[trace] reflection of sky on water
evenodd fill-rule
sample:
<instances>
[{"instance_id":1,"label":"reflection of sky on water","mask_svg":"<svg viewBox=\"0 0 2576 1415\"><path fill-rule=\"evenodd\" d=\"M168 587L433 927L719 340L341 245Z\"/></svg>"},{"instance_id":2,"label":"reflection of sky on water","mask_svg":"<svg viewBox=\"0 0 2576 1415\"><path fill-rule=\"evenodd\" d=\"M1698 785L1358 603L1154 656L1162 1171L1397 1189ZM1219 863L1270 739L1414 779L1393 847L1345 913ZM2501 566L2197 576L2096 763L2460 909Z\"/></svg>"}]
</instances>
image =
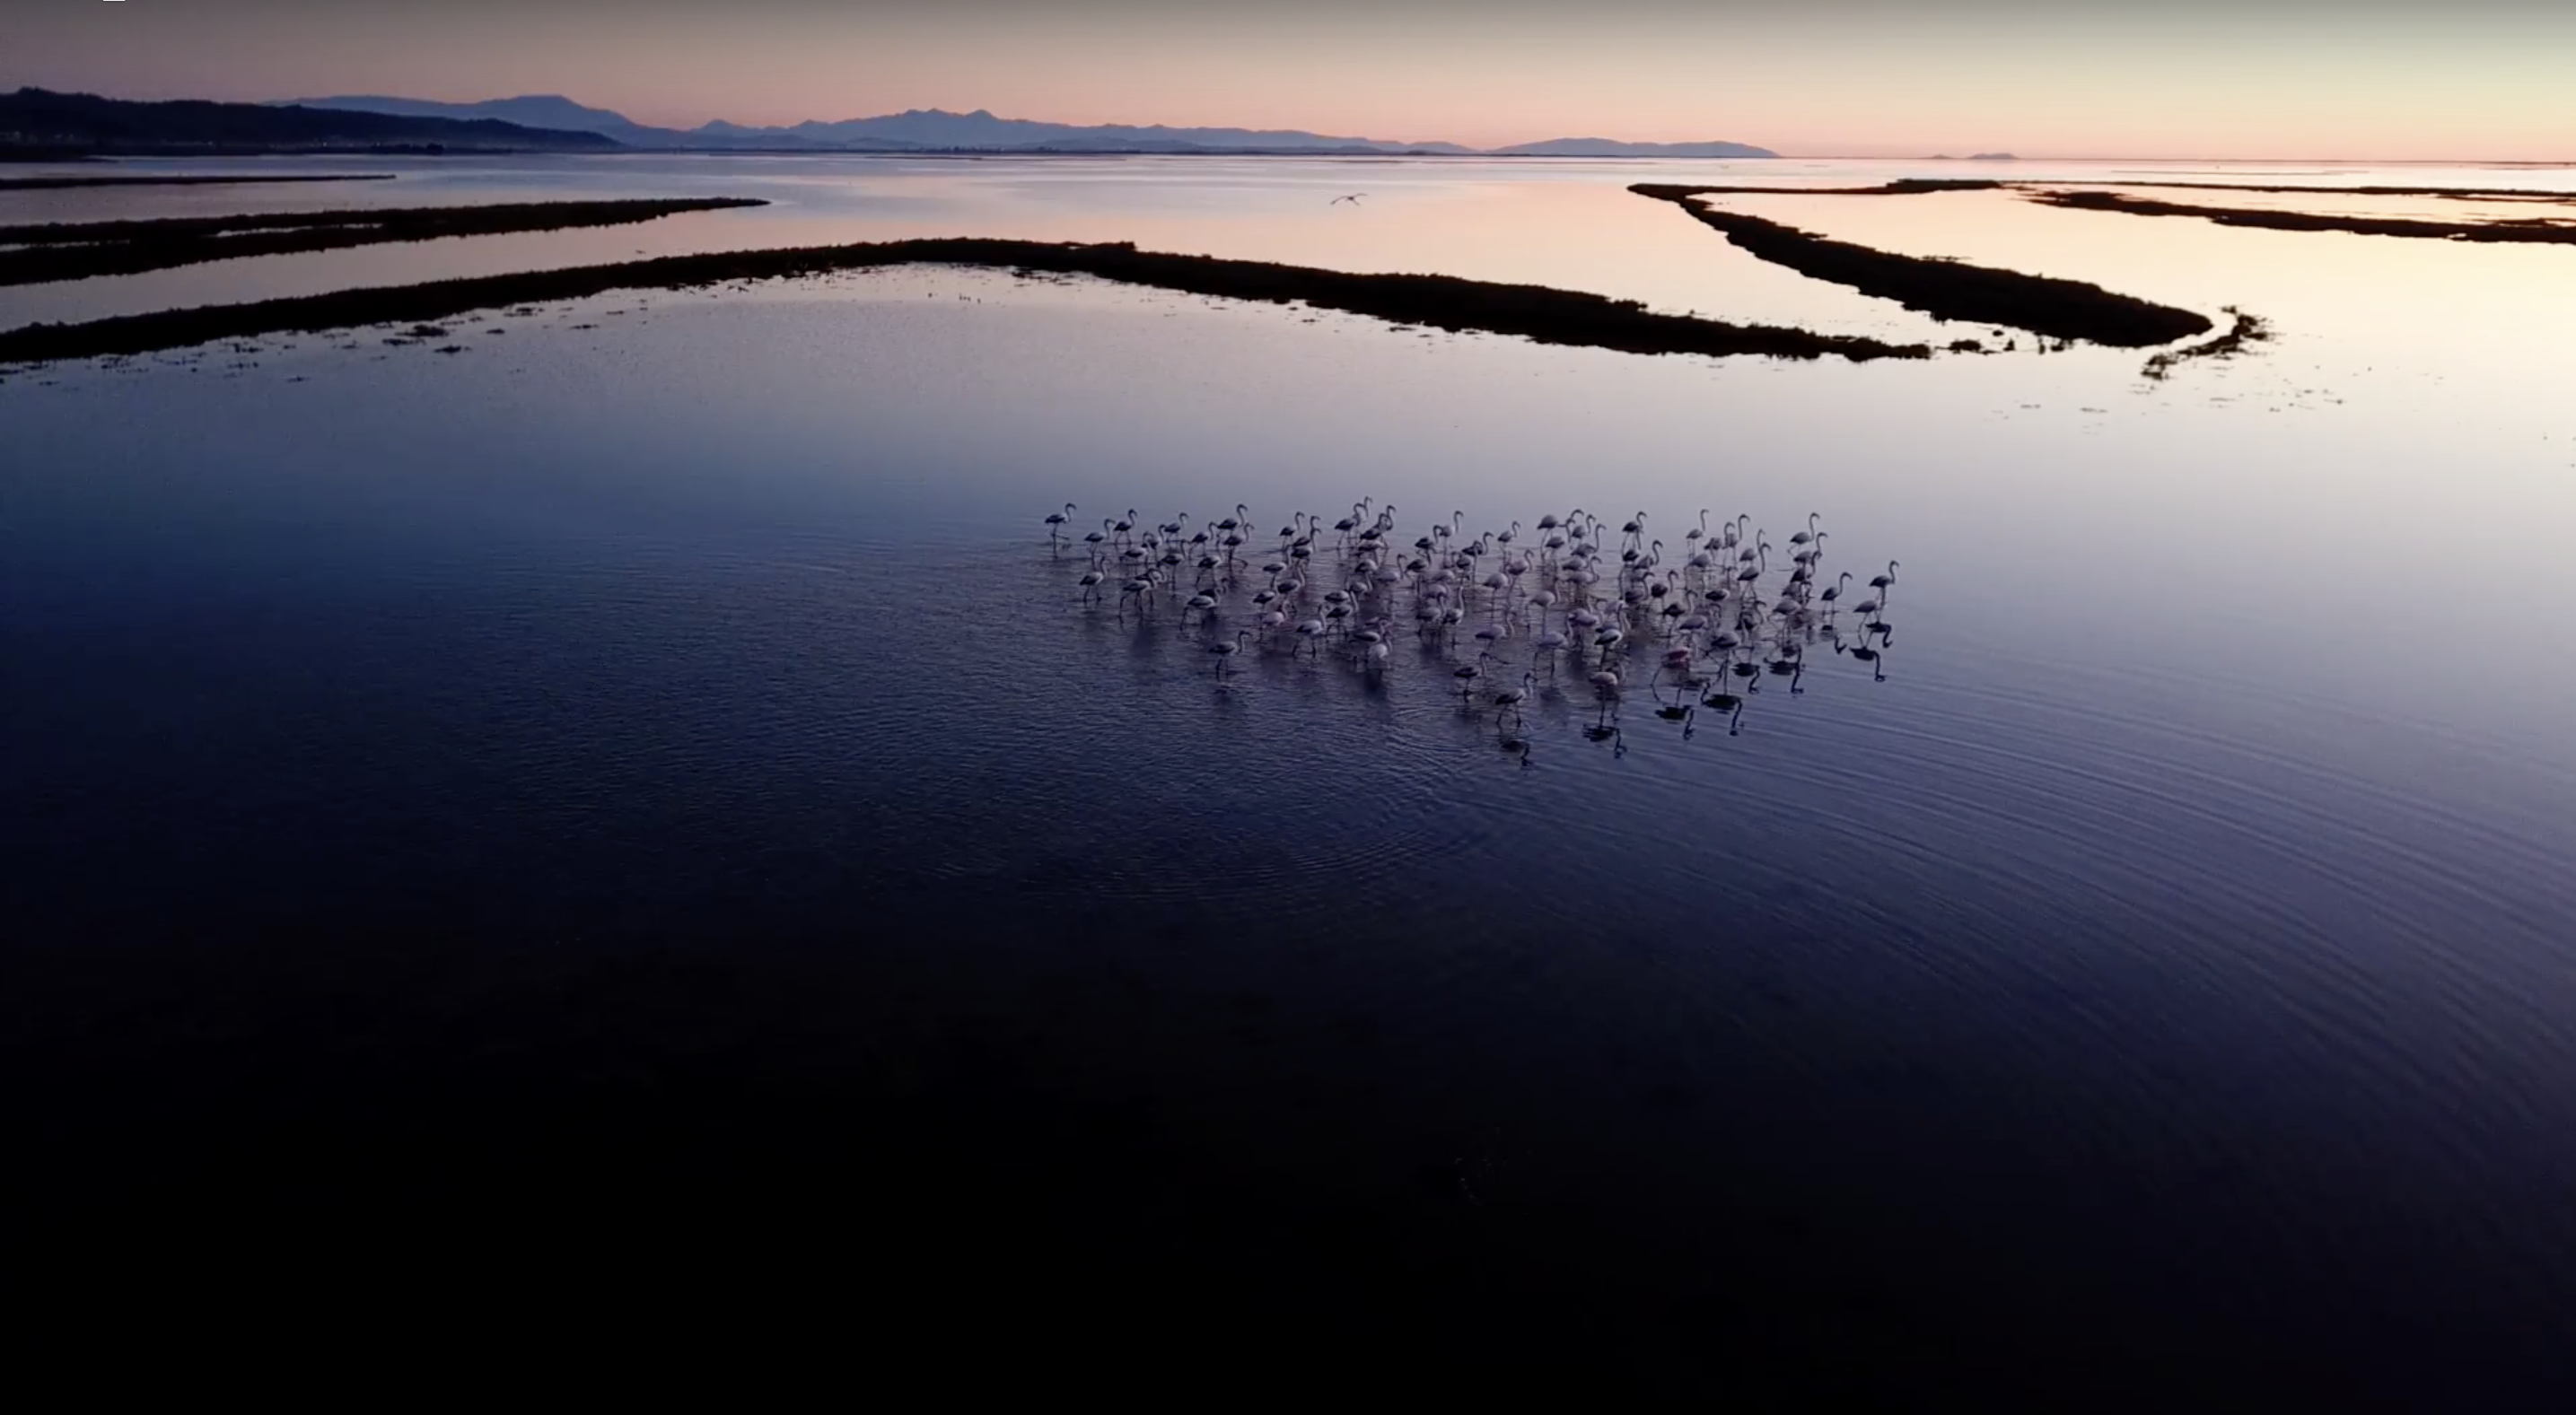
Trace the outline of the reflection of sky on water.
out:
<instances>
[{"instance_id":1,"label":"reflection of sky on water","mask_svg":"<svg viewBox=\"0 0 2576 1415\"><path fill-rule=\"evenodd\" d=\"M31 290L0 290L0 322L89 317L191 304L692 251L936 235L1135 241L1147 247L1362 270L1422 270L1591 290L1741 321L1789 323L1910 340L1943 332L1901 309L1711 249L1712 234L1621 189L1635 181L1865 185L1904 176L1983 176L2527 187L2576 189L2576 174L2556 169L2390 168L2338 170L2104 164L1449 162L1365 160L721 158L647 155L614 159L279 159L225 164L225 171L394 171L396 182L0 193L0 222L515 200L724 194L764 197L777 205L757 211L690 215L623 229L510 235L259 260ZM2121 289L2132 272L2107 254L2154 250L2178 221L2047 213L2035 228L2010 215L2015 198L1978 193L1924 199L1941 209L1889 213L1761 199L1815 229L1872 242L1893 222L1900 248L2010 265L2017 260ZM2203 307L2238 300L2240 289L2195 296ZM1327 205L1333 195L1367 191L1359 207ZM186 164L133 162L139 172ZM2169 266L2204 269L2199 256Z\"/></svg>"},{"instance_id":2,"label":"reflection of sky on water","mask_svg":"<svg viewBox=\"0 0 2576 1415\"><path fill-rule=\"evenodd\" d=\"M1210 913L1156 982L1216 990L1275 973L1283 1038L1365 1000L1432 1058L1393 1069L1397 1111L1442 1076L1530 1072L1540 1145L1690 1193L1732 1131L1621 1111L1583 1037L1667 1036L1717 1104L1795 1113L1837 1136L1779 1161L1795 1186L1896 1170L2041 1248L2223 1234L2231 1262L2181 1289L2249 1312L2509 1308L2564 1224L2576 764L2576 641L2554 605L2576 520L2576 444L2545 342L2568 324L2567 253L2232 230L1963 197L1758 199L1757 210L1869 243L2074 276L2204 309L2238 301L2279 323L2279 344L2145 384L2136 354L2099 351L1864 365L1636 358L989 272L901 271L733 292L629 294L451 326L465 353L314 339L8 377L0 626L12 740L47 744L16 780L47 813L26 879L76 880L94 846L212 898L295 879L316 898L469 900L491 927L740 906L692 895L719 859L767 861L754 908L783 911L856 871L861 898L991 909L1037 878L1079 918ZM1688 742L1636 702L1617 755L1580 737L1591 704L1540 705L1524 772L1438 688L1372 696L1348 675L1268 658L1215 698L1204 652L1167 630L1139 638L1082 611L1038 524L1048 509L1338 514L1361 495L1477 529L1581 504L1613 521L1645 508L1670 549L1702 506L1785 535L1823 511L1835 571L1905 563L1885 684L1844 661ZM642 228L259 262L260 281L421 277L547 252L930 232L1080 236L1628 290L1722 315L1894 330L1911 318L1749 261L1679 213L1608 187L1642 172L1187 164L1187 191L1122 164L890 164L853 188L813 163L796 206ZM1313 1053L1193 1055L1205 1091L1244 1110ZM739 189L720 165L638 159L634 180L582 178L581 195ZM1374 941L1323 966L1224 941L1278 917L1282 934ZM116 287L249 294L252 270L204 268ZM542 172L451 189L475 199L569 189ZM37 891L40 920L118 905ZM1377 193L1359 221L1320 205L1339 187ZM2438 1254L2396 1291L2390 1252Z\"/></svg>"},{"instance_id":3,"label":"reflection of sky on water","mask_svg":"<svg viewBox=\"0 0 2576 1415\"><path fill-rule=\"evenodd\" d=\"M1891 465L1871 495L1942 523L2031 524L2017 555L2053 587L2014 612L2042 617L2117 566L2123 586L2237 585L2173 626L2238 625L2200 657L2262 656L2241 643L2334 621L2357 576L2396 576L2457 556L2493 607L2532 604L2550 591L2546 568L2570 525L2576 429L2560 412L2561 364L2534 346L2576 322L2568 251L2223 228L2194 220L2052 210L2000 192L1906 198L1725 197L1740 208L1874 246L2095 281L2108 288L2207 311L2238 303L2274 321L2280 342L2235 365L2198 364L2166 386L2140 383L2136 355L2087 349L1895 370L1737 364L1693 376L1766 387L1764 417L1729 417L1711 452L1792 465L1865 383L1871 416L1853 432L1883 441ZM739 192L779 203L756 212L696 214L629 228L477 238L246 261L0 293L0 322L61 318L675 251L932 234L1136 240L1142 245L1366 269L1422 269L1628 294L1670 308L1910 339L1969 333L1748 258L1678 212L1619 189L1645 179L1864 185L1908 175L2576 188L2568 169L2099 164L1440 162L1179 159L957 160L638 157L602 161L554 158L243 162L227 169L397 171L396 183L0 193L0 222L420 202ZM2387 630L2507 659L2547 645L2553 629L2435 592L2399 593L2382 578L2374 613ZM1343 190L1370 193L1360 208L1325 204Z\"/></svg>"}]
</instances>

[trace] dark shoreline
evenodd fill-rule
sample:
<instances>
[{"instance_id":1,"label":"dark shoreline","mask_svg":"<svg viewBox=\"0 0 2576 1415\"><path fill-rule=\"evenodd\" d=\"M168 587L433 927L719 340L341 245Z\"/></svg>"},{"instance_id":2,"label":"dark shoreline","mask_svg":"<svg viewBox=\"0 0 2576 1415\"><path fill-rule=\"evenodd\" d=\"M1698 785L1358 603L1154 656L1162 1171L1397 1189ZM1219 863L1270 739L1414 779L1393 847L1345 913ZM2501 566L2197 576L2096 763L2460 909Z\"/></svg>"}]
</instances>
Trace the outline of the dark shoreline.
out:
<instances>
[{"instance_id":1,"label":"dark shoreline","mask_svg":"<svg viewBox=\"0 0 2576 1415\"><path fill-rule=\"evenodd\" d=\"M2490 188L2457 188L2381 185L2340 188L2279 184L2186 182L2174 181L2123 181L2045 182L2010 182L2005 185L2041 187L2143 187L2165 189L2242 191L2261 193L2305 195L2418 196L2469 200L2476 199L2532 200L2576 205L2576 192L2558 192L2539 189Z\"/></svg>"},{"instance_id":2,"label":"dark shoreline","mask_svg":"<svg viewBox=\"0 0 2576 1415\"><path fill-rule=\"evenodd\" d=\"M2231 306L2224 311L2233 316L2233 324L2227 332L2201 342L2158 353L2149 359L2142 369L2143 376L2156 381L2167 379L2177 365L2193 359L2233 357L2250 344L2270 341L2272 334L2268 321Z\"/></svg>"},{"instance_id":3,"label":"dark shoreline","mask_svg":"<svg viewBox=\"0 0 2576 1415\"><path fill-rule=\"evenodd\" d=\"M2529 220L2450 222L2412 218L2352 216L2249 208L2213 207L2134 197L2107 191L2035 191L2024 194L2031 201L2061 209L2116 213L2146 217L2192 217L2221 225L2287 231L2330 232L2418 239L2488 243L2576 244L2576 226Z\"/></svg>"},{"instance_id":4,"label":"dark shoreline","mask_svg":"<svg viewBox=\"0 0 2576 1415\"><path fill-rule=\"evenodd\" d=\"M1956 191L2006 190L2041 192L2064 188L2142 188L2225 191L2299 195L2429 197L2469 200L2513 200L2576 205L2576 193L2537 189L2374 186L2339 188L2300 185L2203 182L1968 178L1964 179L1905 178L1865 187L1788 187L1772 185L1693 185L1690 192L1703 195L1858 196L1920 195Z\"/></svg>"},{"instance_id":5,"label":"dark shoreline","mask_svg":"<svg viewBox=\"0 0 2576 1415\"><path fill-rule=\"evenodd\" d=\"M2014 184L1996 179L1933 179L1907 178L1867 187L1791 187L1748 185L1691 185L1687 187L1641 184L1630 187L1630 191L1669 200L1701 195L1868 196L1922 195L1946 192L1997 190Z\"/></svg>"},{"instance_id":6,"label":"dark shoreline","mask_svg":"<svg viewBox=\"0 0 2576 1415\"><path fill-rule=\"evenodd\" d=\"M23 178L0 177L0 192L14 191L145 186L194 186L315 183L395 180L392 173L360 173L356 174L274 175L219 175L81 176L69 175Z\"/></svg>"},{"instance_id":7,"label":"dark shoreline","mask_svg":"<svg viewBox=\"0 0 2576 1415\"><path fill-rule=\"evenodd\" d=\"M910 264L943 264L1082 275L1200 295L1329 309L1454 332L1475 331L1639 354L1757 355L1782 358L1929 359L1931 348L1768 325L1745 325L1649 312L1642 303L1581 292L1417 274L1360 274L1268 263L1139 251L1130 243L1087 245L979 238L950 238L693 255L168 311L70 324L35 324L0 333L0 364L26 364L147 352L278 333L328 331L383 323L429 321L481 309L581 298L613 290L701 288L731 281L779 279Z\"/></svg>"},{"instance_id":8,"label":"dark shoreline","mask_svg":"<svg viewBox=\"0 0 2576 1415\"><path fill-rule=\"evenodd\" d=\"M539 203L333 211L0 227L0 245L25 248L0 251L0 287L134 273L234 258L314 252L383 243L630 224L682 213L764 206L767 202L746 197Z\"/></svg>"},{"instance_id":9,"label":"dark shoreline","mask_svg":"<svg viewBox=\"0 0 2576 1415\"><path fill-rule=\"evenodd\" d=\"M2161 345L2209 332L2213 323L2201 314L2110 292L2096 285L1950 261L1910 257L1828 239L1779 223L1738 213L1714 210L1689 199L1725 188L1637 184L1629 191L1676 205L1752 255L1815 279L1844 285L1939 319L2018 328L2050 337L2131 348Z\"/></svg>"},{"instance_id":10,"label":"dark shoreline","mask_svg":"<svg viewBox=\"0 0 2576 1415\"><path fill-rule=\"evenodd\" d=\"M1689 187L1687 195L1908 196L1958 191L2011 191L2029 201L2058 208L2153 217L2195 217L2222 225L2293 231L2327 231L2406 238L2496 243L2576 244L2576 227L2536 218L2457 222L2419 218L2356 216L2237 207L2212 207L2133 196L2101 188L2130 187L2301 195L2424 197L2576 205L2576 194L2520 189L2449 189L2418 187L2325 188L2283 185L2164 182L2065 182L1988 179L1902 179L1871 187L1803 188L1734 185Z\"/></svg>"}]
</instances>

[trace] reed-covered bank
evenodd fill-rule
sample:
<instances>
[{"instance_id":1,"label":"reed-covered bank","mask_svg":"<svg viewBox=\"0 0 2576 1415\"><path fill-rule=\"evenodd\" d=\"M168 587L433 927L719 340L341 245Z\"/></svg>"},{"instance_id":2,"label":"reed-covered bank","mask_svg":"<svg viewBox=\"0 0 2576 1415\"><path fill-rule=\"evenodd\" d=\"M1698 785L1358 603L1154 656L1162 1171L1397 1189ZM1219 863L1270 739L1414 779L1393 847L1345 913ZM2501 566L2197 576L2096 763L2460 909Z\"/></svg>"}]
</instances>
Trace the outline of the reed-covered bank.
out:
<instances>
[{"instance_id":1,"label":"reed-covered bank","mask_svg":"<svg viewBox=\"0 0 2576 1415\"><path fill-rule=\"evenodd\" d=\"M700 254L185 309L67 324L35 324L0 333L0 363L26 363L143 353L232 339L439 319L476 310L586 297L614 290L679 289L913 264L976 266L1086 276L1207 296L1315 307L1455 332L1473 331L1640 354L1756 355L1781 358L1928 359L1931 348L1773 325L1746 325L1650 311L1641 302L1560 289L1417 274L1372 274L1137 250L1132 243L1076 244L997 239L949 238Z\"/></svg>"},{"instance_id":2,"label":"reed-covered bank","mask_svg":"<svg viewBox=\"0 0 2576 1415\"><path fill-rule=\"evenodd\" d=\"M2287 231L2327 232L2467 242L2576 244L2576 224L2540 219L2454 221L2307 212L2262 208L2210 206L2131 196L2114 191L2034 191L2027 194L2030 200L2063 209L2108 212L2138 216L2196 218L2221 225Z\"/></svg>"},{"instance_id":3,"label":"reed-covered bank","mask_svg":"<svg viewBox=\"0 0 2576 1415\"><path fill-rule=\"evenodd\" d=\"M681 213L765 206L767 202L743 197L521 203L40 224L0 227L0 249L0 269L0 287L143 272L233 258L315 252L384 243L632 224Z\"/></svg>"},{"instance_id":4,"label":"reed-covered bank","mask_svg":"<svg viewBox=\"0 0 2576 1415\"><path fill-rule=\"evenodd\" d=\"M1638 183L1630 191L1675 204L1752 255L1818 280L1844 285L1940 319L2019 328L2050 337L2121 347L2149 347L2208 333L2213 322L2198 313L2111 292L2097 285L1951 261L1905 256L1829 239L1774 221L1709 207L1693 198L1727 189Z\"/></svg>"}]
</instances>

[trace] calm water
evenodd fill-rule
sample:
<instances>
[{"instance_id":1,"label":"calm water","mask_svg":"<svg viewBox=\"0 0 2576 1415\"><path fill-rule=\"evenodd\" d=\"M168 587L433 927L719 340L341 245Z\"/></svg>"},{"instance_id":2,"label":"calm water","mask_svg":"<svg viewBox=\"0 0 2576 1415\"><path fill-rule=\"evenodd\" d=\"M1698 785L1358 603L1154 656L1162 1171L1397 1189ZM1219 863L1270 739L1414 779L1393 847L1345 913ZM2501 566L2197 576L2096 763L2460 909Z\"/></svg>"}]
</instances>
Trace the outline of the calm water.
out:
<instances>
[{"instance_id":1,"label":"calm water","mask_svg":"<svg viewBox=\"0 0 2576 1415\"><path fill-rule=\"evenodd\" d=\"M572 1095L555 1115L734 1116L748 1153L827 1167L809 1137L857 1122L1022 1179L1004 1209L1198 1215L1213 1246L1311 1232L1354 1273L1420 1244L1536 1304L1600 1292L1751 1360L1851 1331L2009 1333L2148 1369L2233 1362L2379 1397L2532 1388L2576 1315L2576 735L2576 633L2553 607L2576 524L2576 438L2554 333L2576 320L2569 256L2057 212L1986 194L1904 201L1755 198L1801 226L2274 318L2278 344L2153 385L2103 350L1864 367L1642 359L986 273L910 271L729 293L613 297L455 326L465 353L316 338L12 375L0 387L0 669L7 683L10 1020L53 1081L30 1112L67 1174L162 1168L156 1133L225 1153L382 1123L411 1097ZM389 247L0 293L0 322L663 249L907 233L1044 235L1571 284L1731 316L1904 334L1930 322L1760 265L1624 183L1726 165L671 161L406 171L368 200L792 191L782 208L602 233ZM1263 546L1295 510L1336 518L1363 495L1395 504L1404 541L1458 510L1470 532L1584 505L1615 524L1642 508L1670 554L1702 507L1787 534L1823 512L1830 572L1903 562L1883 680L1821 646L1795 697L1767 677L1735 733L1704 711L1687 737L1632 690L1614 749L1576 677L1527 709L1527 762L1451 693L1450 656L1398 631L1387 672L1257 652L1220 686L1202 632L1085 605L1040 516L1251 512ZM329 188L0 196L0 220L343 202ZM685 1169L638 1124L589 1150ZM2530 185L2560 174L2456 172L2460 185Z\"/></svg>"}]
</instances>

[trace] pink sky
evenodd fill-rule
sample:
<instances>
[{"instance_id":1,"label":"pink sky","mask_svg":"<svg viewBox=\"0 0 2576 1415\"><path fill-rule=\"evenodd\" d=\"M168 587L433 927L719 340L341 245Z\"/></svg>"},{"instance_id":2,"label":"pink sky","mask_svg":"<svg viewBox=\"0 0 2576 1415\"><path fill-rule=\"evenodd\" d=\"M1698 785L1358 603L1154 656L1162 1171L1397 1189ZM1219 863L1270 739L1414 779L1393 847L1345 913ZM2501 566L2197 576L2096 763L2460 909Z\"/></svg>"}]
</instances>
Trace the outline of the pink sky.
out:
<instances>
[{"instance_id":1,"label":"pink sky","mask_svg":"<svg viewBox=\"0 0 2576 1415\"><path fill-rule=\"evenodd\" d=\"M779 123L936 106L1056 120L1293 127L1345 135L1497 144L1573 134L1643 140L1739 139L1802 155L1898 155L2008 148L2018 154L2576 160L2576 7L2466 1L2443 7L2172 3L2107 14L2098 6L1811 4L1729 14L1726 5L1457 6L1035 6L968 0L929 6L751 0L743 4L319 4L293 0L28 0L0 20L0 81L151 97L272 98L365 92L457 100L557 91L652 124Z\"/></svg>"}]
</instances>

